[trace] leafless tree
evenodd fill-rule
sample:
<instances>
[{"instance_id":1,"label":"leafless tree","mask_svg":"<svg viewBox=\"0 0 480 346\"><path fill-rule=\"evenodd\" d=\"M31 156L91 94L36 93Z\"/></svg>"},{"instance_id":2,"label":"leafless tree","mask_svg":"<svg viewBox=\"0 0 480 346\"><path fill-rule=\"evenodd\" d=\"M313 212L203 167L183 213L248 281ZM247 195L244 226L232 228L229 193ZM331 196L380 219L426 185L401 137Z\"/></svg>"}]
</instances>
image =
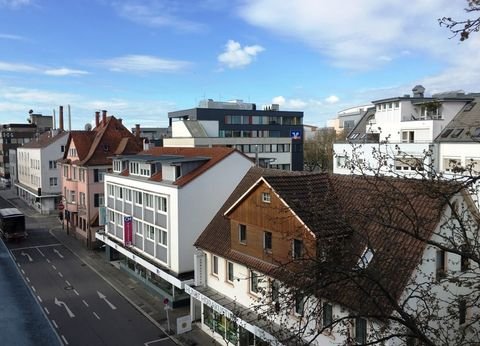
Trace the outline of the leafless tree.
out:
<instances>
[{"instance_id":1,"label":"leafless tree","mask_svg":"<svg viewBox=\"0 0 480 346\"><path fill-rule=\"evenodd\" d=\"M454 37L459 36L460 41L463 41L469 38L471 33L478 32L480 28L480 18L477 13L480 11L480 0L467 0L467 6L464 10L472 17L464 20L460 20L449 17L443 17L438 20L440 25L445 27L451 31Z\"/></svg>"}]
</instances>

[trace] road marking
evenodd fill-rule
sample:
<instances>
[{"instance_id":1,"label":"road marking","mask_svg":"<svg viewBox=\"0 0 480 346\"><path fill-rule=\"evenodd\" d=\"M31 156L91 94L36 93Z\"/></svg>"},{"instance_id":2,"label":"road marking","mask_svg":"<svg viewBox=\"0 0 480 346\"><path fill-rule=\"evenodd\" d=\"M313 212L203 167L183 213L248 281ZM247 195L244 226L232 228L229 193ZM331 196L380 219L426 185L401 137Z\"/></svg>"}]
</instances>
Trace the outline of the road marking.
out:
<instances>
[{"instance_id":1,"label":"road marking","mask_svg":"<svg viewBox=\"0 0 480 346\"><path fill-rule=\"evenodd\" d=\"M62 260L64 257L57 249L54 249L53 252L57 254Z\"/></svg>"},{"instance_id":2,"label":"road marking","mask_svg":"<svg viewBox=\"0 0 480 346\"><path fill-rule=\"evenodd\" d=\"M100 299L103 299L112 310L116 310L116 307L109 301L107 299L105 295L98 291L97 292L97 293Z\"/></svg>"},{"instance_id":3,"label":"road marking","mask_svg":"<svg viewBox=\"0 0 480 346\"><path fill-rule=\"evenodd\" d=\"M76 316L73 313L66 304L65 302L59 300L55 297L54 303L58 306L61 307L62 305L65 309L70 318L74 318Z\"/></svg>"},{"instance_id":4,"label":"road marking","mask_svg":"<svg viewBox=\"0 0 480 346\"><path fill-rule=\"evenodd\" d=\"M51 319L52 323L57 330L58 328L58 326L56 322L54 321L56 320L52 320Z\"/></svg>"},{"instance_id":5,"label":"road marking","mask_svg":"<svg viewBox=\"0 0 480 346\"><path fill-rule=\"evenodd\" d=\"M58 243L54 243L56 244L39 245L30 247L26 247L13 249L10 251L20 251L24 250L40 248L45 247L61 246L64 244Z\"/></svg>"},{"instance_id":6,"label":"road marking","mask_svg":"<svg viewBox=\"0 0 480 346\"><path fill-rule=\"evenodd\" d=\"M58 275L62 278L63 278L63 274L60 272L58 272Z\"/></svg>"},{"instance_id":7,"label":"road marking","mask_svg":"<svg viewBox=\"0 0 480 346\"><path fill-rule=\"evenodd\" d=\"M51 263L49 259L48 258L46 259L47 263Z\"/></svg>"},{"instance_id":8,"label":"road marking","mask_svg":"<svg viewBox=\"0 0 480 346\"><path fill-rule=\"evenodd\" d=\"M27 257L27 258L29 262L33 262L33 260L31 256L29 254L22 251L21 254L23 256Z\"/></svg>"},{"instance_id":9,"label":"road marking","mask_svg":"<svg viewBox=\"0 0 480 346\"><path fill-rule=\"evenodd\" d=\"M57 269L55 265L52 265L52 267L55 271Z\"/></svg>"},{"instance_id":10,"label":"road marking","mask_svg":"<svg viewBox=\"0 0 480 346\"><path fill-rule=\"evenodd\" d=\"M37 297L40 303L42 302L42 301L41 297L37 295Z\"/></svg>"},{"instance_id":11,"label":"road marking","mask_svg":"<svg viewBox=\"0 0 480 346\"><path fill-rule=\"evenodd\" d=\"M100 318L94 311L93 314L99 321L100 319Z\"/></svg>"},{"instance_id":12,"label":"road marking","mask_svg":"<svg viewBox=\"0 0 480 346\"><path fill-rule=\"evenodd\" d=\"M76 295L79 296L80 295L76 289L73 290Z\"/></svg>"},{"instance_id":13,"label":"road marking","mask_svg":"<svg viewBox=\"0 0 480 346\"><path fill-rule=\"evenodd\" d=\"M14 254L13 255L13 251L11 254L14 260L16 261L16 258Z\"/></svg>"},{"instance_id":14,"label":"road marking","mask_svg":"<svg viewBox=\"0 0 480 346\"><path fill-rule=\"evenodd\" d=\"M65 282L68 286L72 286L68 280L65 280Z\"/></svg>"},{"instance_id":15,"label":"road marking","mask_svg":"<svg viewBox=\"0 0 480 346\"><path fill-rule=\"evenodd\" d=\"M20 269L21 265L19 262L18 263L17 261L17 265Z\"/></svg>"},{"instance_id":16,"label":"road marking","mask_svg":"<svg viewBox=\"0 0 480 346\"><path fill-rule=\"evenodd\" d=\"M30 283L30 279L27 277L26 276L26 280L29 284Z\"/></svg>"},{"instance_id":17,"label":"road marking","mask_svg":"<svg viewBox=\"0 0 480 346\"><path fill-rule=\"evenodd\" d=\"M45 256L38 247L36 248L41 255L42 257L46 257Z\"/></svg>"},{"instance_id":18,"label":"road marking","mask_svg":"<svg viewBox=\"0 0 480 346\"><path fill-rule=\"evenodd\" d=\"M49 315L50 314L49 310L45 307L44 308L45 312Z\"/></svg>"},{"instance_id":19,"label":"road marking","mask_svg":"<svg viewBox=\"0 0 480 346\"><path fill-rule=\"evenodd\" d=\"M68 345L69 344L64 335L61 335L61 337L65 344Z\"/></svg>"},{"instance_id":20,"label":"road marking","mask_svg":"<svg viewBox=\"0 0 480 346\"><path fill-rule=\"evenodd\" d=\"M22 268L21 271L24 276L25 274L25 272Z\"/></svg>"},{"instance_id":21,"label":"road marking","mask_svg":"<svg viewBox=\"0 0 480 346\"><path fill-rule=\"evenodd\" d=\"M82 300L82 301L86 307L89 307L89 304L84 300Z\"/></svg>"},{"instance_id":22,"label":"road marking","mask_svg":"<svg viewBox=\"0 0 480 346\"><path fill-rule=\"evenodd\" d=\"M32 289L35 293L36 291L36 290L34 286L31 286Z\"/></svg>"},{"instance_id":23,"label":"road marking","mask_svg":"<svg viewBox=\"0 0 480 346\"><path fill-rule=\"evenodd\" d=\"M154 343L161 342L159 341L171 340L171 338L170 337L167 337L163 338L150 341L144 343L145 346L147 346Z\"/></svg>"}]
</instances>

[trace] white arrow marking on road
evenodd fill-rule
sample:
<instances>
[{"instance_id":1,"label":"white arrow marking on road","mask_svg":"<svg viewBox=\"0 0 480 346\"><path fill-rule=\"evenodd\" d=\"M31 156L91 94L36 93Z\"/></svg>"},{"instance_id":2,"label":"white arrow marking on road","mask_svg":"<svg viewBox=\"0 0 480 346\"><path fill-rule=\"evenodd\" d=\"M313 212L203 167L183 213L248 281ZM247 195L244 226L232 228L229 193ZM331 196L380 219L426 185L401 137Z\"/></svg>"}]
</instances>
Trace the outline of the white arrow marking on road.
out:
<instances>
[{"instance_id":1,"label":"white arrow marking on road","mask_svg":"<svg viewBox=\"0 0 480 346\"><path fill-rule=\"evenodd\" d=\"M65 302L58 300L55 296L55 301L54 301L56 305L61 307L62 306L66 309L67 313L71 319L72 318L75 317L75 316L71 310L68 307Z\"/></svg>"},{"instance_id":2,"label":"white arrow marking on road","mask_svg":"<svg viewBox=\"0 0 480 346\"><path fill-rule=\"evenodd\" d=\"M53 249L53 252L56 253L59 257L63 259L64 257L57 249Z\"/></svg>"},{"instance_id":3,"label":"white arrow marking on road","mask_svg":"<svg viewBox=\"0 0 480 346\"><path fill-rule=\"evenodd\" d=\"M97 293L100 299L103 299L112 310L116 310L116 308L112 303L107 300L105 295L98 291L97 292Z\"/></svg>"},{"instance_id":4,"label":"white arrow marking on road","mask_svg":"<svg viewBox=\"0 0 480 346\"><path fill-rule=\"evenodd\" d=\"M29 254L22 251L21 254L23 256L28 257L26 258L30 261L28 262L33 262L33 260L31 256Z\"/></svg>"}]
</instances>

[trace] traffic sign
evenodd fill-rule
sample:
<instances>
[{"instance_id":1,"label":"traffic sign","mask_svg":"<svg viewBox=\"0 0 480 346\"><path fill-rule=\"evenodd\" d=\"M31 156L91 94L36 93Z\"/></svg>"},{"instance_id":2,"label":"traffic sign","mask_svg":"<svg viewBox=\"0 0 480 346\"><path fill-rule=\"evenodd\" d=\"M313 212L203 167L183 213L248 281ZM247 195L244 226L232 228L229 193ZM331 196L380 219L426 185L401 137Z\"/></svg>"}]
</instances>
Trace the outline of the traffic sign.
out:
<instances>
[{"instance_id":1,"label":"traffic sign","mask_svg":"<svg viewBox=\"0 0 480 346\"><path fill-rule=\"evenodd\" d=\"M65 206L61 203L60 202L57 206L58 210L64 210Z\"/></svg>"}]
</instances>

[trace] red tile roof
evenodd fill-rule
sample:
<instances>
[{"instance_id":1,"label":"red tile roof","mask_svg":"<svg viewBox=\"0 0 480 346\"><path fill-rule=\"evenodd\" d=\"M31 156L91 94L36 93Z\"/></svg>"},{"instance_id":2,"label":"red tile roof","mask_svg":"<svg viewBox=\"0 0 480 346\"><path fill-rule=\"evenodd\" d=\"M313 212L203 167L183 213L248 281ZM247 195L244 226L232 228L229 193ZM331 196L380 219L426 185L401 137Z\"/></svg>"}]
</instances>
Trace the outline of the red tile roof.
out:
<instances>
[{"instance_id":1,"label":"red tile roof","mask_svg":"<svg viewBox=\"0 0 480 346\"><path fill-rule=\"evenodd\" d=\"M127 155L130 154L136 154L143 149L142 139L136 137L117 119L113 116L108 116L105 124L102 122L91 131L71 131L66 147L67 149L64 155L64 162L68 154L68 149L71 142L74 141L79 159L76 163L78 165L90 165L94 166L99 165L108 165L112 163L111 156L121 154Z\"/></svg>"},{"instance_id":2,"label":"red tile roof","mask_svg":"<svg viewBox=\"0 0 480 346\"><path fill-rule=\"evenodd\" d=\"M441 213L446 202L445 195L451 196L457 187L444 184L432 184L427 186L424 182L417 180L303 173L274 174L253 167L238 186L195 243L198 247L274 277L285 278L293 285L310 279L310 286L316 288L316 294L358 311L375 314L381 306L387 312L392 308L379 286L397 300L408 283L423 254L426 244L409 234L416 234L429 239L440 221ZM300 272L297 263L290 267L277 267L260 259L255 259L230 249L230 220L223 214L257 181L260 175L316 235L320 246L329 242L334 246L328 250L331 261L320 267L316 258L312 261L315 269L309 268L306 276L307 262L302 262ZM374 250L374 257L364 271L356 270L359 259L367 246ZM322 279L317 282L311 274L315 270L322 270ZM330 278L335 284L321 287ZM340 269L348 269L350 276L345 275ZM373 283L367 273L378 279ZM359 275L353 281L352 275ZM290 274L285 275L288 268Z\"/></svg>"}]
</instances>

